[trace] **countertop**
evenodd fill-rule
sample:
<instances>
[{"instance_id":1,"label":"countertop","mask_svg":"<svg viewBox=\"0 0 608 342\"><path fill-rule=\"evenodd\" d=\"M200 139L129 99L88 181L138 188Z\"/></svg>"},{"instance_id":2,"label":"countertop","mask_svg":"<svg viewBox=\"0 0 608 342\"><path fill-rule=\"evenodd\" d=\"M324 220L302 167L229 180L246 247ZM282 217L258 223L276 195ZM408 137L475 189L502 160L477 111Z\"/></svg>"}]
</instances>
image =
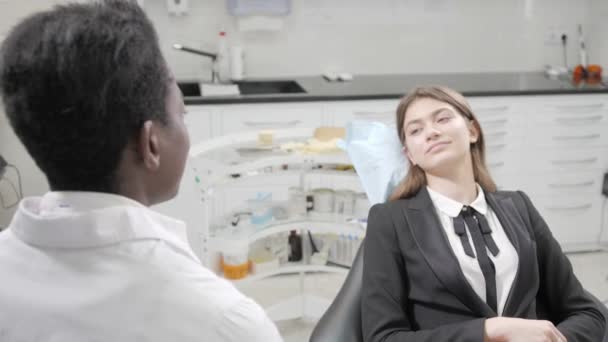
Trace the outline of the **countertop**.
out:
<instances>
[{"instance_id":1,"label":"countertop","mask_svg":"<svg viewBox=\"0 0 608 342\"><path fill-rule=\"evenodd\" d=\"M505 72L501 73L454 73L432 74L366 75L354 75L354 80L347 82L329 82L320 76L306 76L289 78L298 82L307 93L250 95L219 96L211 97L185 97L185 104L190 105L223 104L325 101L383 99L397 99L416 86L421 85L445 85L462 93L466 96L503 96L602 93L608 93L608 87L605 83L598 85L590 85L584 84L577 86L568 81L547 78L543 72L524 72L520 73Z\"/></svg>"}]
</instances>

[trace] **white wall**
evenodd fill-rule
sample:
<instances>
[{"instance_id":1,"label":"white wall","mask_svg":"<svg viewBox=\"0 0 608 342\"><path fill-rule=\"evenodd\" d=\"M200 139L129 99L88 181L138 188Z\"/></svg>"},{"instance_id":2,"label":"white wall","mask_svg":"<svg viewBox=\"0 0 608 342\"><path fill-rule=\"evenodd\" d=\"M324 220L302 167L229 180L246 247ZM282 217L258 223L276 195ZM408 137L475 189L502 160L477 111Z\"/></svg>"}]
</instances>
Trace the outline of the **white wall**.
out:
<instances>
[{"instance_id":1,"label":"white wall","mask_svg":"<svg viewBox=\"0 0 608 342\"><path fill-rule=\"evenodd\" d=\"M576 53L574 43L577 23L588 23L590 2L603 0L521 0L499 1L469 0L293 0L292 14L285 19L285 29L281 32L260 34L236 32L235 19L227 15L223 0L190 1L191 11L187 17L168 17L163 1L146 0L145 9L161 29L160 34L163 47L178 77L187 77L193 74L208 76L208 72L202 72L209 65L199 57L172 50L171 43L177 42L214 50L217 31L224 25L229 37L243 45L246 52L246 68L249 75L258 77L300 75L318 75L326 68L338 68L354 73L415 73L438 72L539 70L547 63L562 63L562 54L560 45L544 46L544 39L547 28L554 26L565 30L571 38L569 61L574 61Z\"/></svg>"},{"instance_id":2,"label":"white wall","mask_svg":"<svg viewBox=\"0 0 608 342\"><path fill-rule=\"evenodd\" d=\"M30 195L43 193L48 190L46 179L29 156L23 146L16 137L9 125L8 120L4 114L2 104L0 101L0 153L8 162L17 166L21 174L24 195ZM10 28L14 24L27 15L35 11L47 8L53 4L61 2L58 0L0 0L0 40L4 37ZM15 193L10 185L5 181L0 181L0 195L8 205L16 200ZM0 227L7 226L16 207L7 210L0 206ZM16 186L18 180L17 175L10 169L6 174Z\"/></svg>"},{"instance_id":3,"label":"white wall","mask_svg":"<svg viewBox=\"0 0 608 342\"><path fill-rule=\"evenodd\" d=\"M592 0L591 9L591 22L592 26L590 30L590 38L587 42L589 47L590 63L600 64L604 70L604 75L605 79L608 78L608 0Z\"/></svg>"},{"instance_id":4,"label":"white wall","mask_svg":"<svg viewBox=\"0 0 608 342\"><path fill-rule=\"evenodd\" d=\"M224 0L190 0L190 14L184 17L169 17L164 0L145 0L145 9L156 25L166 57L178 78L208 77L209 63L200 57L172 50L171 46L175 42L211 50L215 49L217 32L222 26L227 30L230 38L245 47L247 73L253 77L266 77L296 75L316 75L328 68L340 69L354 73L413 73L539 70L547 63L560 64L562 60L561 46L545 46L544 39L547 29L552 26L565 30L570 36L569 62L576 62L576 28L578 23L584 23L591 61L601 60L603 65L608 69L608 0L512 0L508 1L454 0L293 0L292 14L285 19L285 30L273 33L237 33L234 19L227 14ZM15 137L0 109L0 154L21 169L25 195L41 194L47 190L46 181ZM20 19L29 13L68 0L0 0L0 38ZM13 212L0 209L0 226L7 224ZM5 184L0 184L0 194L11 195Z\"/></svg>"}]
</instances>

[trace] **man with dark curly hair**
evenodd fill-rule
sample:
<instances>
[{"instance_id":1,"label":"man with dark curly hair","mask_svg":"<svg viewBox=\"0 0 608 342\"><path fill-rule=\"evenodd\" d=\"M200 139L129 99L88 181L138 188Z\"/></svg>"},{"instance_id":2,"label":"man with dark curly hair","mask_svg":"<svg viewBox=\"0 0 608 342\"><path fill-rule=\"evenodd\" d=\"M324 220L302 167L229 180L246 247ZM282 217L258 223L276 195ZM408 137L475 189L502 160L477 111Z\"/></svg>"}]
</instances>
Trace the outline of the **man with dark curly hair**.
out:
<instances>
[{"instance_id":1,"label":"man with dark curly hair","mask_svg":"<svg viewBox=\"0 0 608 342\"><path fill-rule=\"evenodd\" d=\"M0 341L281 341L274 325L259 306L202 265L187 243L184 223L151 211L148 206L171 199L177 194L189 148L189 139L183 119L185 109L181 94L160 50L157 35L150 21L134 0L107 0L93 3L74 3L31 15L12 29L0 49L0 94L11 125L19 138L47 178L51 191L41 197L29 197L22 201L8 229L0 234Z\"/></svg>"}]
</instances>

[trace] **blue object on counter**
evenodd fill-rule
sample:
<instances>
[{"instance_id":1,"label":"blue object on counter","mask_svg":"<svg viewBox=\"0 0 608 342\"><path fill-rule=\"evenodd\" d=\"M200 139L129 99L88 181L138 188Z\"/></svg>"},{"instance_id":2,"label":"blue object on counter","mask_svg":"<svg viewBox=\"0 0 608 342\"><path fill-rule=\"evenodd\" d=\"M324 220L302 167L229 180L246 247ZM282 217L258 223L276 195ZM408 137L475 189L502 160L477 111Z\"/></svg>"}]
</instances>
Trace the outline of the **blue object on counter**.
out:
<instances>
[{"instance_id":1,"label":"blue object on counter","mask_svg":"<svg viewBox=\"0 0 608 342\"><path fill-rule=\"evenodd\" d=\"M386 125L380 122L364 121L351 121L346 126L346 138L338 142L338 146L348 154L371 204L381 203L386 201L396 187L405 177L409 168L409 163L404 152L395 127L391 125Z\"/></svg>"},{"instance_id":2,"label":"blue object on counter","mask_svg":"<svg viewBox=\"0 0 608 342\"><path fill-rule=\"evenodd\" d=\"M252 212L250 220L251 224L257 225L258 226L266 224L272 220L272 193L268 192L258 192L255 199L248 200L248 203Z\"/></svg>"}]
</instances>

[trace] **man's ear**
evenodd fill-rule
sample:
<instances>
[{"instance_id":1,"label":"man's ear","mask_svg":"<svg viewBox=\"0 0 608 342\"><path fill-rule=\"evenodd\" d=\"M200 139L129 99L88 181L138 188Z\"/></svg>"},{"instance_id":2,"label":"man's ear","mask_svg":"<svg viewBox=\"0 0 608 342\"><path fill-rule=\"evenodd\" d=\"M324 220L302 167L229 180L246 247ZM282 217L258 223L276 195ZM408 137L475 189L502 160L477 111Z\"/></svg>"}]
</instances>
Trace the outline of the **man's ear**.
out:
<instances>
[{"instance_id":1,"label":"man's ear","mask_svg":"<svg viewBox=\"0 0 608 342\"><path fill-rule=\"evenodd\" d=\"M160 165L160 143L157 126L152 120L148 120L142 125L137 143L140 157L143 163L148 170L157 170Z\"/></svg>"}]
</instances>

